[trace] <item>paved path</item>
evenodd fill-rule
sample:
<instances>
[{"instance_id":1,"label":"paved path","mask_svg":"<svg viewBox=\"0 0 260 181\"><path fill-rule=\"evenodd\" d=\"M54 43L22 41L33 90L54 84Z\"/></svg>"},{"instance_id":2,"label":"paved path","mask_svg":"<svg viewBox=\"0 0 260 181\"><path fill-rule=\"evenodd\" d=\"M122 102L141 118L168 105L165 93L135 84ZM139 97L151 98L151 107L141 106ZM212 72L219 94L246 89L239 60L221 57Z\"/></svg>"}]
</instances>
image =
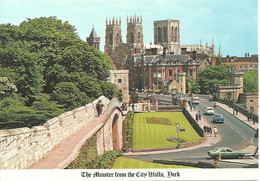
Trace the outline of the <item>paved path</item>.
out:
<instances>
[{"instance_id":1,"label":"paved path","mask_svg":"<svg viewBox=\"0 0 260 181\"><path fill-rule=\"evenodd\" d=\"M242 114L239 111L237 115L235 115L237 114L233 115L233 108L228 106L229 105L227 105L217 102L217 106L221 108L230 114L234 116L241 121L251 127L256 130L258 127L258 123L255 123L254 125L253 121L247 121L247 117Z\"/></svg>"},{"instance_id":2,"label":"paved path","mask_svg":"<svg viewBox=\"0 0 260 181\"><path fill-rule=\"evenodd\" d=\"M96 132L100 129L108 117L108 114L104 114L99 117L94 117L87 126L82 128L74 134L69 137L57 146L54 150L49 153L47 157L41 160L37 163L35 164L31 167L28 169L63 169L77 157L79 153L79 151L81 147L85 142L88 139Z\"/></svg>"}]
</instances>

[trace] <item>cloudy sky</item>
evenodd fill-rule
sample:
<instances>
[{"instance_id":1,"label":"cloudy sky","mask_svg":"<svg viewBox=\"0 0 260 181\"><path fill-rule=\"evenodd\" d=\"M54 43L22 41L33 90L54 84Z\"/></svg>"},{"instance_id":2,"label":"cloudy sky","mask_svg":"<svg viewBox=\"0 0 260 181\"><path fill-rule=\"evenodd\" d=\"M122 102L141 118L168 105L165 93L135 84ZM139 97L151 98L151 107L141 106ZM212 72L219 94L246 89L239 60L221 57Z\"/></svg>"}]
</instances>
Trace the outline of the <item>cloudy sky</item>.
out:
<instances>
[{"instance_id":1,"label":"cloudy sky","mask_svg":"<svg viewBox=\"0 0 260 181\"><path fill-rule=\"evenodd\" d=\"M0 24L4 24L9 23L18 25L27 18L45 17L54 16L64 21L67 21L76 28L79 36L83 41L89 35L94 24L96 32L101 38L101 51L104 51L104 45L106 18L121 18L122 22L121 26L122 30L123 42L125 42L126 32L126 20L128 15L129 17L135 15L143 17L143 23L144 43L148 44L153 41L153 21L158 20L171 19L180 20L180 33L182 45L195 44L200 44L200 39L205 47L207 41L210 46L213 38L215 39L216 51L218 54L218 49L220 44L223 56L229 55L244 56L245 52L252 54L258 54L258 0L0 0Z\"/></svg>"}]
</instances>

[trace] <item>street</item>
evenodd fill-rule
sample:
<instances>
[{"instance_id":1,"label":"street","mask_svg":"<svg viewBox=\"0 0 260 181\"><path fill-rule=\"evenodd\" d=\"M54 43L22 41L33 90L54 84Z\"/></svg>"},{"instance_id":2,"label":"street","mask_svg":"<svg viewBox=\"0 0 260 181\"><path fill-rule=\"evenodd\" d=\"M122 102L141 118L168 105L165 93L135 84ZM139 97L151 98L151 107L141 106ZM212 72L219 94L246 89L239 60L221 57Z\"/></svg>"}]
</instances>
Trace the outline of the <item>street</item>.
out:
<instances>
[{"instance_id":1,"label":"street","mask_svg":"<svg viewBox=\"0 0 260 181\"><path fill-rule=\"evenodd\" d=\"M215 161L207 156L207 150L211 150L217 147L228 147L234 150L238 150L243 148L247 146L251 143L251 139L253 139L253 143L256 147L258 143L258 138L254 138L255 130L243 123L235 117L231 115L221 108L217 106L214 110L216 114L222 114L226 122L217 124L212 122L213 116L203 114L205 111L206 107L214 107L212 102L207 99L201 99L200 104L196 106L196 111L200 111L202 113L202 117L210 124L210 126L218 128L218 133L221 138L220 142L212 146L203 147L196 149L183 151L179 150L178 152L164 153L157 154L141 155L142 156L136 155L128 156L126 157L142 160L169 159L167 160L181 160L198 162L199 161L204 161L213 163ZM246 164L242 164L236 161L238 159L233 159L232 163L226 161L220 162L220 167L227 168L239 168L249 166ZM156 96L157 100L169 101L171 100L171 96ZM243 160L247 159L249 160L254 159L248 155L252 155L252 153L247 153Z\"/></svg>"}]
</instances>

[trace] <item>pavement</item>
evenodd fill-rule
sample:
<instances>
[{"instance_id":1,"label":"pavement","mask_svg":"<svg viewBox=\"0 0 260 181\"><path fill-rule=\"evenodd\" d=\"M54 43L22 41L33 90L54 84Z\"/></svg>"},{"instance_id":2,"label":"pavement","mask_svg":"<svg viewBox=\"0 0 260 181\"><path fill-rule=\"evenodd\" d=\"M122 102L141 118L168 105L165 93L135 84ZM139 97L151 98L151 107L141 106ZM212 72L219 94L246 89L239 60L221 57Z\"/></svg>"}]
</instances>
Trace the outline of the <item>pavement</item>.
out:
<instances>
[{"instance_id":1,"label":"pavement","mask_svg":"<svg viewBox=\"0 0 260 181\"><path fill-rule=\"evenodd\" d=\"M88 139L99 129L100 129L104 122L107 118L107 116L104 112L100 117L94 117L87 126L82 128L61 143L43 159L29 168L30 169L63 169L77 157L79 153L81 147L85 142ZM221 140L221 136L217 135L216 137L212 135L206 134L207 139L204 143L187 148L183 148L172 150L157 151L145 152L129 152L124 155L137 155L159 153L165 153L196 149L203 147L215 145L217 143ZM240 120L249 126L255 129L258 129L258 124L253 124L253 122L248 122L246 117L239 113L235 116ZM241 150L249 154L254 152L256 147L252 145L250 145ZM231 114L233 112L232 108L218 102L217 105ZM204 120L202 115L202 119L197 122L202 127L206 125L210 126L208 122ZM239 163L246 162L246 159L239 160L224 160L227 161L234 162L241 161ZM258 163L258 159L253 159L249 159L250 163ZM191 115L195 118L196 111L190 111ZM257 157L258 158L258 154Z\"/></svg>"},{"instance_id":2,"label":"pavement","mask_svg":"<svg viewBox=\"0 0 260 181\"><path fill-rule=\"evenodd\" d=\"M37 163L31 166L29 169L63 169L67 166L78 156L80 149L87 139L88 139L103 126L103 123L107 120L108 116L108 115L104 113L99 117L94 117L87 126L84 127L79 130L74 134L70 136L65 140L63 141L43 159L41 160Z\"/></svg>"}]
</instances>

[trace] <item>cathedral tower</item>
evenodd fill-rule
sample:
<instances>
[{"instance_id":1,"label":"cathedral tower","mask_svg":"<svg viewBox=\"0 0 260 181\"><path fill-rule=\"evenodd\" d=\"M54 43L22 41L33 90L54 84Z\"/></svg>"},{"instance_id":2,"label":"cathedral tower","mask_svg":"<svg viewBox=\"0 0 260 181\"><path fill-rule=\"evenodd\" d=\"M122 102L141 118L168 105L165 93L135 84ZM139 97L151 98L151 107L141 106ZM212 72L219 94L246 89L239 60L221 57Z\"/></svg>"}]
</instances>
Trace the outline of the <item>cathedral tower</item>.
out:
<instances>
[{"instance_id":1,"label":"cathedral tower","mask_svg":"<svg viewBox=\"0 0 260 181\"><path fill-rule=\"evenodd\" d=\"M92 30L88 38L86 38L87 43L91 46L92 46L98 50L99 50L100 41L100 37L98 37L94 29L94 25L92 29Z\"/></svg>"},{"instance_id":2,"label":"cathedral tower","mask_svg":"<svg viewBox=\"0 0 260 181\"><path fill-rule=\"evenodd\" d=\"M113 20L109 19L109 23L107 19L106 20L106 27L105 44L104 50L108 55L112 55L111 54L115 48L116 47L122 42L121 29L121 19L118 19L120 20L114 18L112 19Z\"/></svg>"},{"instance_id":3,"label":"cathedral tower","mask_svg":"<svg viewBox=\"0 0 260 181\"><path fill-rule=\"evenodd\" d=\"M136 17L136 14L134 17L130 16L130 21L127 15L127 31L126 40L127 46L135 52L138 53L142 53L143 51L143 29L142 20L142 16L140 17Z\"/></svg>"},{"instance_id":4,"label":"cathedral tower","mask_svg":"<svg viewBox=\"0 0 260 181\"><path fill-rule=\"evenodd\" d=\"M164 20L154 21L154 44L161 45L165 48L166 48L168 52L166 53L178 54L182 53L179 51L181 50L180 45L180 24L179 20L175 20L167 19L168 20Z\"/></svg>"}]
</instances>

